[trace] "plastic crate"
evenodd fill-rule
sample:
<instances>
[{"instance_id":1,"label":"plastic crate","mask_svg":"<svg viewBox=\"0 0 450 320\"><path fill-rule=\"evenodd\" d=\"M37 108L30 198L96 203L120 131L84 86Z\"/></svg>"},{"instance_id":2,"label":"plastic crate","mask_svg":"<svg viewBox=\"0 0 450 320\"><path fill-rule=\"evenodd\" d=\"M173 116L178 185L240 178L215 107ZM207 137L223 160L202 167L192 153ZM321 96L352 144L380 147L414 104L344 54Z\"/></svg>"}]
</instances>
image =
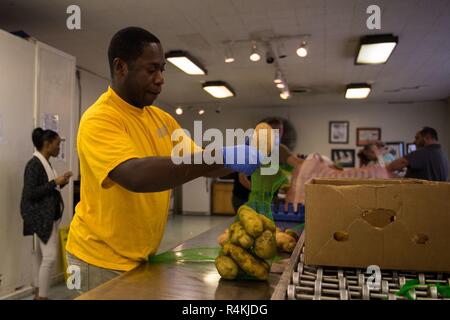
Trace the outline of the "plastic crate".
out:
<instances>
[{"instance_id":1,"label":"plastic crate","mask_svg":"<svg viewBox=\"0 0 450 320\"><path fill-rule=\"evenodd\" d=\"M292 203L288 203L288 209L287 213L284 209L285 204L283 203L279 203L277 207L273 202L271 208L274 221L286 221L293 222L304 223L305 219L305 208L303 204L299 205L296 212L295 210L294 212L294 208Z\"/></svg>"}]
</instances>

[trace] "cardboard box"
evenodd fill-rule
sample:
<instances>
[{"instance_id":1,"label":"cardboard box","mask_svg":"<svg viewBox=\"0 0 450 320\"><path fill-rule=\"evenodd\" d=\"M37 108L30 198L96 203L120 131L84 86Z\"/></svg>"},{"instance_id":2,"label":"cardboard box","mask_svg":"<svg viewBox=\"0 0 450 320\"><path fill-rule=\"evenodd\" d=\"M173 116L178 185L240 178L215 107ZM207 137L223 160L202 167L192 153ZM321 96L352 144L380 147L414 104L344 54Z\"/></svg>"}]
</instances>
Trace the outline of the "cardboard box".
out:
<instances>
[{"instance_id":1,"label":"cardboard box","mask_svg":"<svg viewBox=\"0 0 450 320\"><path fill-rule=\"evenodd\" d=\"M318 265L366 268L370 265L378 265L381 269L450 272L450 183L442 183L408 179L396 180L327 179L314 179L306 185L305 212L305 263L309 265Z\"/></svg>"}]
</instances>

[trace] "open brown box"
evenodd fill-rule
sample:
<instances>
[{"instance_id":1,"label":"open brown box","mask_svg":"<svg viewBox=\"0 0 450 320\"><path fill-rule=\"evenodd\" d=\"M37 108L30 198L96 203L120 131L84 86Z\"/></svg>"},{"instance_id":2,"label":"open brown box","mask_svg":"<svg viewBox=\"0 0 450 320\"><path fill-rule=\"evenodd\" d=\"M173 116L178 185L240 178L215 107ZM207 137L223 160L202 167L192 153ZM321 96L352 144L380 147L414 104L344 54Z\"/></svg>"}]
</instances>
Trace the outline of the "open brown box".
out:
<instances>
[{"instance_id":1,"label":"open brown box","mask_svg":"<svg viewBox=\"0 0 450 320\"><path fill-rule=\"evenodd\" d=\"M350 267L366 268L371 265L378 265L381 269L450 272L450 183L443 183L409 179L395 180L325 179L312 179L306 186L305 209L305 264L312 265Z\"/></svg>"}]
</instances>

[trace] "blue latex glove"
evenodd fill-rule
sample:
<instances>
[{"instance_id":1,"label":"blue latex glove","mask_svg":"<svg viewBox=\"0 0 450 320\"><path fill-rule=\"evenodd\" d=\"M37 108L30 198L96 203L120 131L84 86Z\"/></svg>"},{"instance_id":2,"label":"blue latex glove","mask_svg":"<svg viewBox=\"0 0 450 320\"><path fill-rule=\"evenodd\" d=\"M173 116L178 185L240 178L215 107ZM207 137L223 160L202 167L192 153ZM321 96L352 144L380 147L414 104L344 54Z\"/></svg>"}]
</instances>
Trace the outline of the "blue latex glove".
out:
<instances>
[{"instance_id":1,"label":"blue latex glove","mask_svg":"<svg viewBox=\"0 0 450 320\"><path fill-rule=\"evenodd\" d=\"M263 154L254 147L245 144L243 145L227 146L222 149L223 159L225 168L238 172L243 173L249 176L261 166L261 162L263 158Z\"/></svg>"}]
</instances>

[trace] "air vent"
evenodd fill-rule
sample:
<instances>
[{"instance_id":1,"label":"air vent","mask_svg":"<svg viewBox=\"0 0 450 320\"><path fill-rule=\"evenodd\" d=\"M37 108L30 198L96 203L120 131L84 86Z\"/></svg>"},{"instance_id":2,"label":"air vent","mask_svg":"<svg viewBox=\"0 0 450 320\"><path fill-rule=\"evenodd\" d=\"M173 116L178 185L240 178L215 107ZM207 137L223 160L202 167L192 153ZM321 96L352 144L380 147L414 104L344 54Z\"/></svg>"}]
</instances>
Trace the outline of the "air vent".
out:
<instances>
[{"instance_id":1,"label":"air vent","mask_svg":"<svg viewBox=\"0 0 450 320\"><path fill-rule=\"evenodd\" d=\"M390 89L384 90L384 92L389 93L394 93L403 91L408 90L418 90L422 88L426 87L426 85L416 85L418 86L406 87L402 87L395 89Z\"/></svg>"},{"instance_id":2,"label":"air vent","mask_svg":"<svg viewBox=\"0 0 450 320\"><path fill-rule=\"evenodd\" d=\"M411 101L389 101L388 104L412 104L415 102Z\"/></svg>"},{"instance_id":3,"label":"air vent","mask_svg":"<svg viewBox=\"0 0 450 320\"><path fill-rule=\"evenodd\" d=\"M296 88L290 89L290 92L293 94L303 94L310 93L312 90L310 88L302 87L298 87Z\"/></svg>"},{"instance_id":4,"label":"air vent","mask_svg":"<svg viewBox=\"0 0 450 320\"><path fill-rule=\"evenodd\" d=\"M31 36L29 34L22 30L18 30L18 31L9 32L12 34L16 36L20 37L24 39L29 39Z\"/></svg>"}]
</instances>

